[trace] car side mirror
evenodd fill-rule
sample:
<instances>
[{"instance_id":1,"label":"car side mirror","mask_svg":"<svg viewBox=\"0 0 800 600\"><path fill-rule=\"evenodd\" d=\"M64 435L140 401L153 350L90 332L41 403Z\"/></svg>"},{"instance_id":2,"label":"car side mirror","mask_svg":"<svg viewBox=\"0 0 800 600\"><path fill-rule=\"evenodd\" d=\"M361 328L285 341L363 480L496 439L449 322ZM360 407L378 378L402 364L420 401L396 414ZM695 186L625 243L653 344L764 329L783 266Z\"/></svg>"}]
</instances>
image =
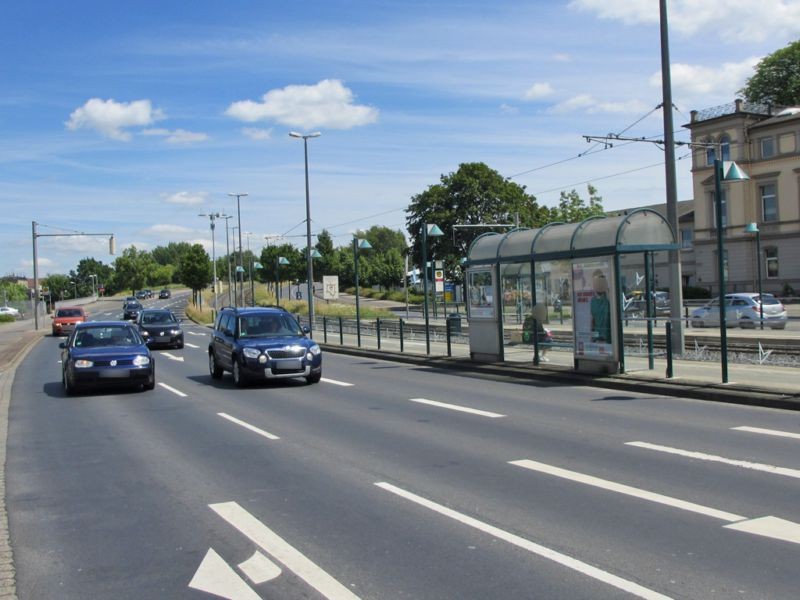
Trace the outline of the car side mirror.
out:
<instances>
[{"instance_id":1,"label":"car side mirror","mask_svg":"<svg viewBox=\"0 0 800 600\"><path fill-rule=\"evenodd\" d=\"M310 334L310 328L307 326L302 326L302 330L304 334Z\"/></svg>"},{"instance_id":2,"label":"car side mirror","mask_svg":"<svg viewBox=\"0 0 800 600\"><path fill-rule=\"evenodd\" d=\"M66 342L63 341L59 343L59 348L64 349L67 347Z\"/></svg>"}]
</instances>

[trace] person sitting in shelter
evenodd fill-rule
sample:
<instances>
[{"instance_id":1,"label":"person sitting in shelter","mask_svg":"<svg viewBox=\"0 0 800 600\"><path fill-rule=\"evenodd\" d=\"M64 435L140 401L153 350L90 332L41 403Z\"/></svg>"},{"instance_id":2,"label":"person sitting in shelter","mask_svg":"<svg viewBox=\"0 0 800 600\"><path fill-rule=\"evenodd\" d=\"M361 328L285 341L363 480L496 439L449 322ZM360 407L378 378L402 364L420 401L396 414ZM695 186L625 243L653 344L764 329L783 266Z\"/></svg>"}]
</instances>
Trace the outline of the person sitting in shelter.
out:
<instances>
[{"instance_id":1,"label":"person sitting in shelter","mask_svg":"<svg viewBox=\"0 0 800 600\"><path fill-rule=\"evenodd\" d=\"M531 315L536 325L535 332L540 361L545 362L549 362L549 360L545 355L549 349L552 343L552 334L542 325L547 317L547 310L545 305L537 303L532 309Z\"/></svg>"}]
</instances>

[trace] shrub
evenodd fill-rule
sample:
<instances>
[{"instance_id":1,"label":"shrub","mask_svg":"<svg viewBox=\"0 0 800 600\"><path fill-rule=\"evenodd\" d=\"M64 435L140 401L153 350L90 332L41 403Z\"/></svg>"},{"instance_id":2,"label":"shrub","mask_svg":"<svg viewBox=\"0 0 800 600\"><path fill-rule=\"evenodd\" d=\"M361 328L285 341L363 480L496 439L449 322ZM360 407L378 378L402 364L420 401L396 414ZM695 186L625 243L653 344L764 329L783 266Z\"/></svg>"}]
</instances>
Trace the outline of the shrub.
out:
<instances>
[{"instance_id":1,"label":"shrub","mask_svg":"<svg viewBox=\"0 0 800 600\"><path fill-rule=\"evenodd\" d=\"M683 299L686 300L711 299L711 292L706 288L694 286L687 286L683 288Z\"/></svg>"}]
</instances>

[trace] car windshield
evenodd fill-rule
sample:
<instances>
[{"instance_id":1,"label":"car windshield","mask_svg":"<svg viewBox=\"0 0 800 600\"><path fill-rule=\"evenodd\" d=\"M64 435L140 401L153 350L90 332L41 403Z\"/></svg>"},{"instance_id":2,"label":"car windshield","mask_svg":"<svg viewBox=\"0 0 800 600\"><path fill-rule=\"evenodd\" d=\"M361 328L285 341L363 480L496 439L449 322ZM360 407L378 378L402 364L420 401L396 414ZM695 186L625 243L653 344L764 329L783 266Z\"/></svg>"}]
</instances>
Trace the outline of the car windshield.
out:
<instances>
[{"instance_id":1,"label":"car windshield","mask_svg":"<svg viewBox=\"0 0 800 600\"><path fill-rule=\"evenodd\" d=\"M141 345L142 341L135 329L129 326L109 325L111 326L99 326L79 329L74 338L73 345L80 348L93 347L114 346L127 347Z\"/></svg>"},{"instance_id":2,"label":"car windshield","mask_svg":"<svg viewBox=\"0 0 800 600\"><path fill-rule=\"evenodd\" d=\"M146 325L151 324L159 324L176 323L176 320L173 314L168 312L163 312L149 313L145 312L142 316L142 323Z\"/></svg>"},{"instance_id":3,"label":"car windshield","mask_svg":"<svg viewBox=\"0 0 800 600\"><path fill-rule=\"evenodd\" d=\"M278 314L254 314L254 315L239 316L239 337L246 337L285 336L290 335L302 335L302 332L294 318L288 315Z\"/></svg>"},{"instance_id":4,"label":"car windshield","mask_svg":"<svg viewBox=\"0 0 800 600\"><path fill-rule=\"evenodd\" d=\"M127 304L127 308L130 309L138 309L142 308L141 304L140 304L137 302L130 302Z\"/></svg>"},{"instance_id":5,"label":"car windshield","mask_svg":"<svg viewBox=\"0 0 800 600\"><path fill-rule=\"evenodd\" d=\"M81 309L59 309L56 313L56 317L79 317L83 315Z\"/></svg>"}]
</instances>

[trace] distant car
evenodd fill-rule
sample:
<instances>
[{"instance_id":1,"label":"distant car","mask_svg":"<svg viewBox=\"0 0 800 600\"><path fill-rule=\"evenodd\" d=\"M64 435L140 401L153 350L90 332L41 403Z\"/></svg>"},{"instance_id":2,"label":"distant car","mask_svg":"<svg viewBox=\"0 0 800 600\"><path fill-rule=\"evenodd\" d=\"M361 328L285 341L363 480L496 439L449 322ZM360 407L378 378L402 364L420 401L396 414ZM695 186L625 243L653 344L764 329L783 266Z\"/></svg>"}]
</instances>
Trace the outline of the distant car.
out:
<instances>
[{"instance_id":1,"label":"distant car","mask_svg":"<svg viewBox=\"0 0 800 600\"><path fill-rule=\"evenodd\" d=\"M53 316L52 331L52 336L61 336L69 334L75 327L79 323L85 322L87 319L86 313L82 307L79 306L75 307L63 307L57 308Z\"/></svg>"},{"instance_id":2,"label":"distant car","mask_svg":"<svg viewBox=\"0 0 800 600\"><path fill-rule=\"evenodd\" d=\"M143 310L143 306L137 301L129 301L124 305L123 312L123 320L131 320L135 321L138 317L141 310Z\"/></svg>"},{"instance_id":3,"label":"distant car","mask_svg":"<svg viewBox=\"0 0 800 600\"><path fill-rule=\"evenodd\" d=\"M725 295L726 303L726 323L727 327L755 328L760 326L761 316L761 306L758 293L734 293ZM771 294L766 293L762 295L763 301L763 321L764 325L773 329L785 329L788 321L787 311L782 303ZM690 324L694 327L706 327L719 326L719 299L715 298L703 306L694 310L690 318Z\"/></svg>"},{"instance_id":4,"label":"distant car","mask_svg":"<svg viewBox=\"0 0 800 600\"><path fill-rule=\"evenodd\" d=\"M144 390L152 390L155 385L155 363L148 347L133 325L122 321L104 322L95 322L80 323L66 341L61 343L62 375L62 384L66 395L72 395L90 387L134 387Z\"/></svg>"},{"instance_id":5,"label":"distant car","mask_svg":"<svg viewBox=\"0 0 800 600\"><path fill-rule=\"evenodd\" d=\"M647 299L645 294L641 292L635 292L625 299L624 308L624 313L627 318L645 317L647 313ZM655 291L652 296L653 300L652 303L655 317L669 317L671 311L669 293L664 291Z\"/></svg>"},{"instance_id":6,"label":"distant car","mask_svg":"<svg viewBox=\"0 0 800 600\"><path fill-rule=\"evenodd\" d=\"M280 307L229 308L221 309L216 320L208 350L209 360L209 370L212 378L220 379L225 371L232 371L235 387L243 387L250 381L261 381L290 378L304 378L308 384L318 383L322 375L322 358L320 346L306 335L308 328L301 328L294 316Z\"/></svg>"},{"instance_id":7,"label":"distant car","mask_svg":"<svg viewBox=\"0 0 800 600\"><path fill-rule=\"evenodd\" d=\"M149 297L146 290L140 290L135 293L135 299L138 300L146 299Z\"/></svg>"},{"instance_id":8,"label":"distant car","mask_svg":"<svg viewBox=\"0 0 800 600\"><path fill-rule=\"evenodd\" d=\"M150 348L161 345L180 349L184 347L184 333L178 320L170 310L164 309L145 309L140 312L137 321L137 325L140 333L147 343Z\"/></svg>"},{"instance_id":9,"label":"distant car","mask_svg":"<svg viewBox=\"0 0 800 600\"><path fill-rule=\"evenodd\" d=\"M159 298L162 299L167 299L171 298L171 291L168 289L162 289L159 294Z\"/></svg>"},{"instance_id":10,"label":"distant car","mask_svg":"<svg viewBox=\"0 0 800 600\"><path fill-rule=\"evenodd\" d=\"M123 301L123 306L129 302L133 302L137 301L137 298L134 296L127 296Z\"/></svg>"},{"instance_id":11,"label":"distant car","mask_svg":"<svg viewBox=\"0 0 800 600\"><path fill-rule=\"evenodd\" d=\"M0 309L0 315L6 315L11 316L18 319L21 315L20 311L15 308L8 306L2 306Z\"/></svg>"}]
</instances>

